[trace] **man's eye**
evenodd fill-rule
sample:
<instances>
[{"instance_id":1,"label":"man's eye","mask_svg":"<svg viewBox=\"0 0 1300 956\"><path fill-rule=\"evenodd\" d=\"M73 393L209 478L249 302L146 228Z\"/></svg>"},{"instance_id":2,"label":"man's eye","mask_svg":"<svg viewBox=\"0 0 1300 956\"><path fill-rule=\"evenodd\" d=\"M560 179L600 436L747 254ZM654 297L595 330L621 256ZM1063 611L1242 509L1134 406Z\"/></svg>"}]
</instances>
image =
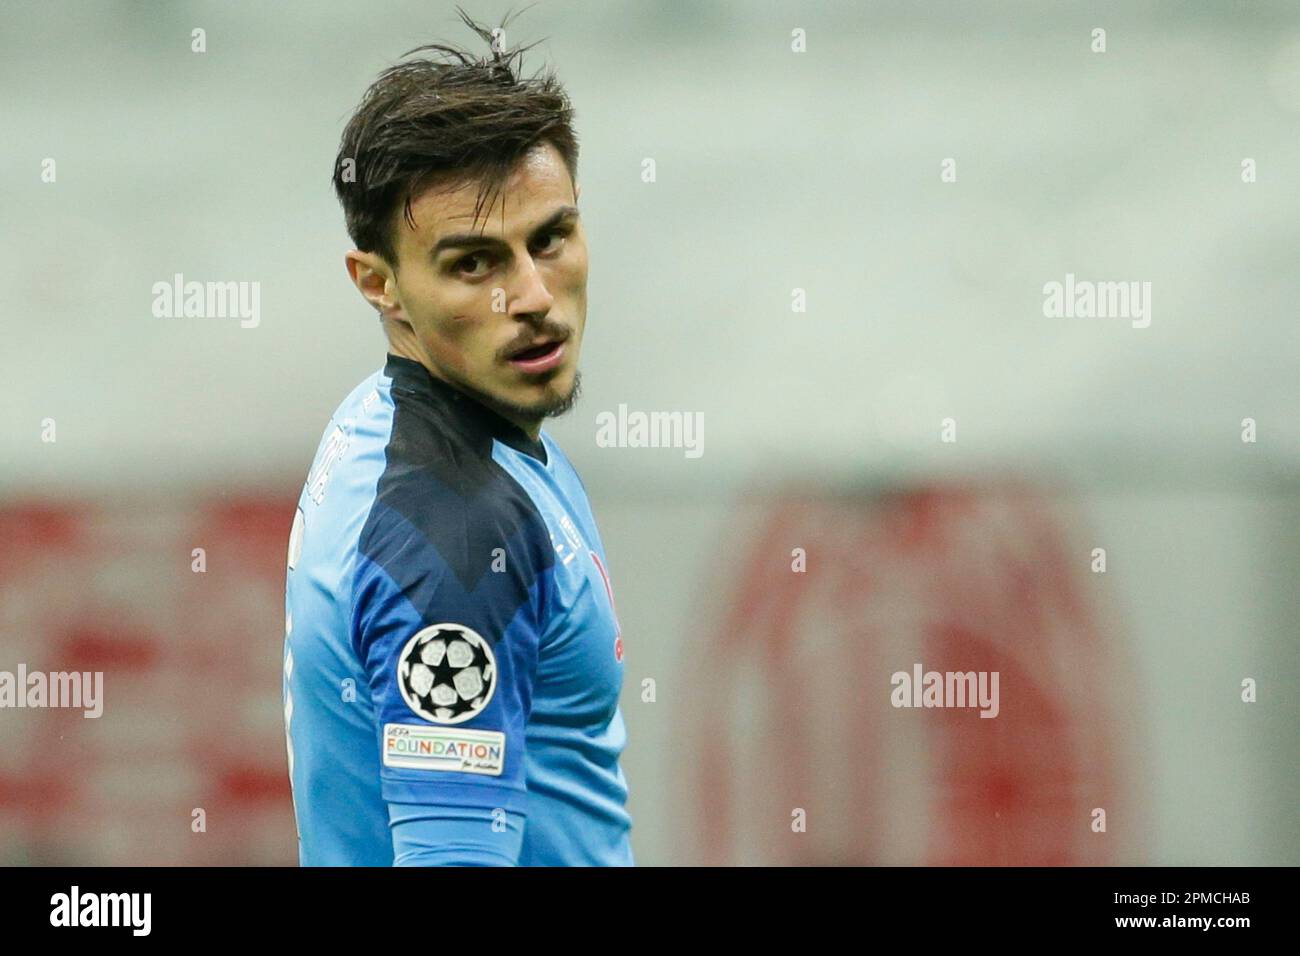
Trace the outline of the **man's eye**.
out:
<instances>
[{"instance_id":1,"label":"man's eye","mask_svg":"<svg viewBox=\"0 0 1300 956\"><path fill-rule=\"evenodd\" d=\"M484 274L485 273L477 269L473 268L473 264L477 262L488 263L489 257L483 253L476 253L462 258L456 262L452 269L459 274L472 277Z\"/></svg>"},{"instance_id":2,"label":"man's eye","mask_svg":"<svg viewBox=\"0 0 1300 956\"><path fill-rule=\"evenodd\" d=\"M555 241L546 243L543 247L537 250L542 253L550 253L558 251L563 244L563 240L568 236L569 230L554 230L546 235Z\"/></svg>"}]
</instances>

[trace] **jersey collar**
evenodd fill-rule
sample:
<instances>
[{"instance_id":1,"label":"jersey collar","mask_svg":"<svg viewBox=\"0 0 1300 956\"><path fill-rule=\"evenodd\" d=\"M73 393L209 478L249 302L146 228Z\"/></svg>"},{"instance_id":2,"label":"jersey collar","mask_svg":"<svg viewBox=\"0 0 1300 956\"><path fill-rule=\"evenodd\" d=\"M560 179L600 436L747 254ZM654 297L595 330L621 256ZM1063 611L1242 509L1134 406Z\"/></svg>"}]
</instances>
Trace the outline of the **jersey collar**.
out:
<instances>
[{"instance_id":1,"label":"jersey collar","mask_svg":"<svg viewBox=\"0 0 1300 956\"><path fill-rule=\"evenodd\" d=\"M472 397L433 375L420 363L414 360L388 353L384 373L393 383L429 403L469 433L496 439L512 448L547 465L547 454L543 441L532 439L519 427Z\"/></svg>"}]
</instances>

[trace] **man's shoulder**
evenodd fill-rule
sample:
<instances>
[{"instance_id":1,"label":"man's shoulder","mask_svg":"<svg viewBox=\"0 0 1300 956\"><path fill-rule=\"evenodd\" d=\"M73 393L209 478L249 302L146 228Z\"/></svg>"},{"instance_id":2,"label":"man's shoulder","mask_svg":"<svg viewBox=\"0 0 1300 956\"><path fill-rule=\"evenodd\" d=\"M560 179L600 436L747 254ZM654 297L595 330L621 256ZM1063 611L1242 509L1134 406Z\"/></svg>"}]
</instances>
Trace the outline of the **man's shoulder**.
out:
<instances>
[{"instance_id":1,"label":"man's shoulder","mask_svg":"<svg viewBox=\"0 0 1300 956\"><path fill-rule=\"evenodd\" d=\"M359 541L360 552L379 563L430 563L451 569L467 588L487 571L515 561L538 570L549 563L551 549L545 521L526 489L494 462L489 452L466 440L454 427L439 427L436 419L417 407L407 419L399 409L386 450L384 467L375 487L374 499Z\"/></svg>"},{"instance_id":2,"label":"man's shoulder","mask_svg":"<svg viewBox=\"0 0 1300 956\"><path fill-rule=\"evenodd\" d=\"M385 398L389 381L384 377L383 370L379 369L364 378L353 387L335 409L332 418L333 422L340 423L346 420L355 420L364 415L373 415L384 401L391 404L391 398Z\"/></svg>"},{"instance_id":3,"label":"man's shoulder","mask_svg":"<svg viewBox=\"0 0 1300 956\"><path fill-rule=\"evenodd\" d=\"M571 460L558 442L545 428L540 431L540 439L552 464L552 469L556 476L566 480L570 480L581 484L581 478Z\"/></svg>"}]
</instances>

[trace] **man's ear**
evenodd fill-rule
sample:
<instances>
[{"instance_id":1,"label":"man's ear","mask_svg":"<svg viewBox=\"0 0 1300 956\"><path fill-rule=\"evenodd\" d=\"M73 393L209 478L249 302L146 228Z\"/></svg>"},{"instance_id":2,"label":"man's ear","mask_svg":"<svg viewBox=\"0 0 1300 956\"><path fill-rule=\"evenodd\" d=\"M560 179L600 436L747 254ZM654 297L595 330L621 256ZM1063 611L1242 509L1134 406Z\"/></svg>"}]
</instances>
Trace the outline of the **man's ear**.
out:
<instances>
[{"instance_id":1,"label":"man's ear","mask_svg":"<svg viewBox=\"0 0 1300 956\"><path fill-rule=\"evenodd\" d=\"M351 280L366 301L383 316L401 318L401 309L393 294L395 284L388 266L380 256L354 249L345 254L345 267Z\"/></svg>"},{"instance_id":2,"label":"man's ear","mask_svg":"<svg viewBox=\"0 0 1300 956\"><path fill-rule=\"evenodd\" d=\"M575 184L575 202L580 199L581 193L581 184Z\"/></svg>"}]
</instances>

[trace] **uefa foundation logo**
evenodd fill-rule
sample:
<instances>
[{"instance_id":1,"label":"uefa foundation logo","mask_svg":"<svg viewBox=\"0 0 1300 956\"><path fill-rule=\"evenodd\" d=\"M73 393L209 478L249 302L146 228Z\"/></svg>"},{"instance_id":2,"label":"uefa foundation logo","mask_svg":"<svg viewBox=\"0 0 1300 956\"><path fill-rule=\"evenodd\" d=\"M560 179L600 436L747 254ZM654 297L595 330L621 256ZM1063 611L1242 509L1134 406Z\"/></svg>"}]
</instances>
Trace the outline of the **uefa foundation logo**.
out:
<instances>
[{"instance_id":1,"label":"uefa foundation logo","mask_svg":"<svg viewBox=\"0 0 1300 956\"><path fill-rule=\"evenodd\" d=\"M496 669L494 656L490 643L475 631L462 625L446 623L424 628L409 640L398 657L397 682L403 698L412 711L428 721L440 724L457 724L470 720L484 709L493 696L496 684Z\"/></svg>"}]
</instances>

